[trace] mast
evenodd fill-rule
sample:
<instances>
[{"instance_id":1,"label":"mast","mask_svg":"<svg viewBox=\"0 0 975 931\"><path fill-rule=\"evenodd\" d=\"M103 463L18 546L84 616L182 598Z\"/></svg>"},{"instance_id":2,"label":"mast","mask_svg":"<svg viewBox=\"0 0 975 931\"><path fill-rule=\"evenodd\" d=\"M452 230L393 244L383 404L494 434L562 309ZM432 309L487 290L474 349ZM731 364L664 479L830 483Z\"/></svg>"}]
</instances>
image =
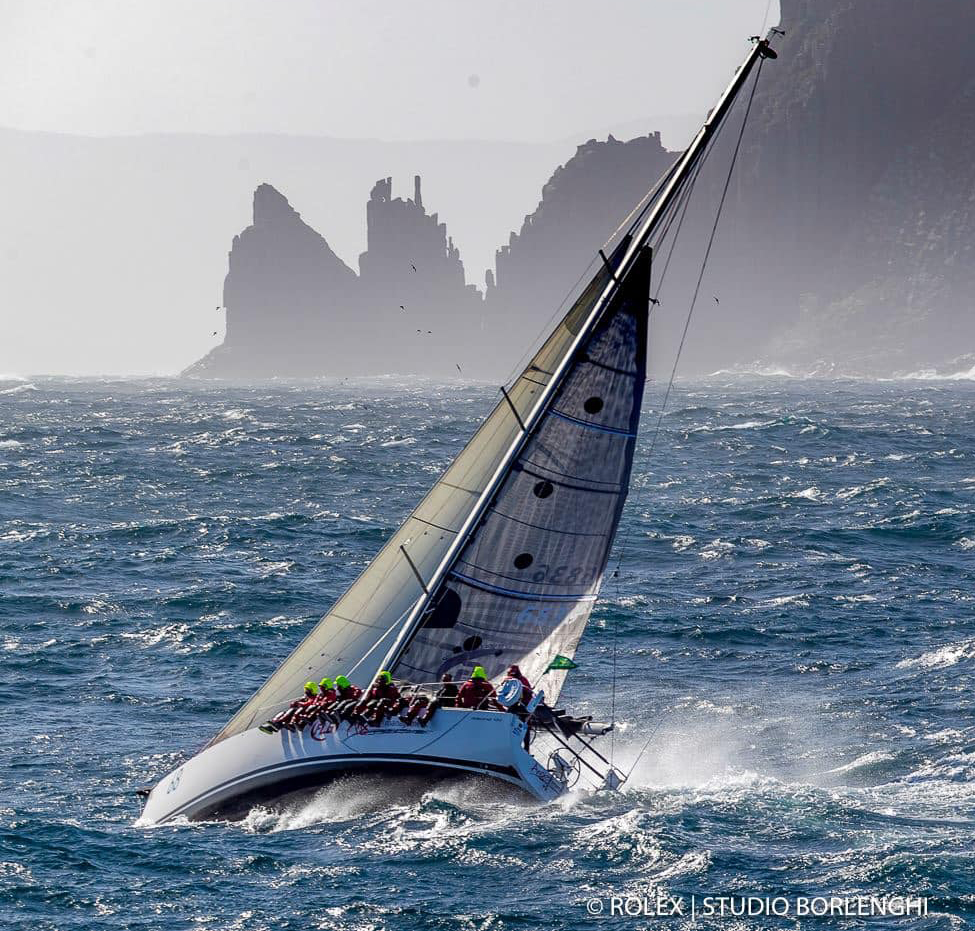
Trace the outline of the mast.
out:
<instances>
[{"instance_id":1,"label":"mast","mask_svg":"<svg viewBox=\"0 0 975 931\"><path fill-rule=\"evenodd\" d=\"M600 250L600 256L609 273L609 279L568 349L528 415L518 418L520 431L511 443L431 578L420 584L423 590L398 636L377 669L391 668L396 664L422 625L425 612L497 493L510 468L539 424L581 345L585 343L611 300L632 269L663 218L676 199L730 110L756 64L762 59L777 57L769 44L769 38L757 40L692 142L669 175L669 179L644 219L632 233L615 268Z\"/></svg>"}]
</instances>

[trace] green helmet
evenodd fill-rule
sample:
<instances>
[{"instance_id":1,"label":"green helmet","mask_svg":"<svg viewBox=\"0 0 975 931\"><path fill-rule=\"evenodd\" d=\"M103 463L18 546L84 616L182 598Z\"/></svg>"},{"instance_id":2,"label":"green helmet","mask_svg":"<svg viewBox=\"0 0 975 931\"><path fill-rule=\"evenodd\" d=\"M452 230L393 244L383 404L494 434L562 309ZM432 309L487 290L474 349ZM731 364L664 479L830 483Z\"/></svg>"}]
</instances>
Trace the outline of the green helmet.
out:
<instances>
[{"instance_id":1,"label":"green helmet","mask_svg":"<svg viewBox=\"0 0 975 931\"><path fill-rule=\"evenodd\" d=\"M471 677L472 680L481 679L487 679L486 673L483 667L479 665L474 667Z\"/></svg>"},{"instance_id":2,"label":"green helmet","mask_svg":"<svg viewBox=\"0 0 975 931\"><path fill-rule=\"evenodd\" d=\"M392 684L392 677L389 671L382 670L378 676L379 680L386 684Z\"/></svg>"},{"instance_id":3,"label":"green helmet","mask_svg":"<svg viewBox=\"0 0 975 931\"><path fill-rule=\"evenodd\" d=\"M340 688L344 688L349 687L351 683L347 677L343 675L338 675L335 681L336 686Z\"/></svg>"},{"instance_id":4,"label":"green helmet","mask_svg":"<svg viewBox=\"0 0 975 931\"><path fill-rule=\"evenodd\" d=\"M307 681L304 686L305 691L310 691L312 695L318 694L318 687L315 682L311 681Z\"/></svg>"},{"instance_id":5,"label":"green helmet","mask_svg":"<svg viewBox=\"0 0 975 931\"><path fill-rule=\"evenodd\" d=\"M322 691L328 690L333 688L333 680L327 677L321 679L319 685Z\"/></svg>"}]
</instances>

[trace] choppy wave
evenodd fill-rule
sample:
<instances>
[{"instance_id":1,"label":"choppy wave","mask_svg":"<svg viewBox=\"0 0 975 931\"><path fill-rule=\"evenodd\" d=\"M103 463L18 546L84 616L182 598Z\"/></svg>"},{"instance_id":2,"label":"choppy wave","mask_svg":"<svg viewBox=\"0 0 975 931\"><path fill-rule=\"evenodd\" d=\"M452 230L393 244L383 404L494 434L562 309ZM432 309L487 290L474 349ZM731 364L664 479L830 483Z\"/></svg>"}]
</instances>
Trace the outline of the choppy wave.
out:
<instances>
[{"instance_id":1,"label":"choppy wave","mask_svg":"<svg viewBox=\"0 0 975 931\"><path fill-rule=\"evenodd\" d=\"M0 647L6 776L0 808L0 913L62 931L106 929L342 929L594 928L585 899L660 883L672 889L773 894L797 888L836 892L931 894L930 929L969 921L975 815L975 730L970 719L975 672L974 389L969 381L855 383L778 373L677 383L651 461L642 437L613 565L563 698L569 708L607 720L616 709L617 729L599 744L632 777L621 794L575 792L549 805L536 805L491 781L354 777L250 811L244 821L138 829L136 788L152 782L206 742L293 647L379 548L495 402L496 389L395 380L222 387L170 381L0 380L0 388L36 386L0 397ZM648 390L646 419L655 424L663 390Z\"/></svg>"},{"instance_id":2,"label":"choppy wave","mask_svg":"<svg viewBox=\"0 0 975 931\"><path fill-rule=\"evenodd\" d=\"M945 669L965 660L975 660L975 638L945 645L926 652L917 657L905 659L897 663L898 668Z\"/></svg>"},{"instance_id":3,"label":"choppy wave","mask_svg":"<svg viewBox=\"0 0 975 931\"><path fill-rule=\"evenodd\" d=\"M941 372L933 369L921 370L905 374L901 377L905 380L942 382L965 381L975 381L975 364L970 367L947 373Z\"/></svg>"}]
</instances>

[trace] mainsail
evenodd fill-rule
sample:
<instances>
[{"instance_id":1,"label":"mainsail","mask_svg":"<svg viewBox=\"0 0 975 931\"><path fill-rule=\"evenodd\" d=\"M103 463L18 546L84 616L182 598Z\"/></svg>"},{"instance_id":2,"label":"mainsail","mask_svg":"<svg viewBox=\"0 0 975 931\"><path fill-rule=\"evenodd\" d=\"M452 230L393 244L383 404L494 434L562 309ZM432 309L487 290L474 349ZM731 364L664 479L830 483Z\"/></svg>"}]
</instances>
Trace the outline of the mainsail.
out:
<instances>
[{"instance_id":1,"label":"mainsail","mask_svg":"<svg viewBox=\"0 0 975 931\"><path fill-rule=\"evenodd\" d=\"M446 671L466 676L474 663L484 666L489 677L497 677L510 663L518 663L531 682L543 682L547 697L555 701L566 673L546 670L556 655L572 657L595 601L628 489L646 372L650 250L645 248L588 337L576 349L557 390L551 396L518 456L511 462L501 486L430 603L419 628L394 665L395 674L412 682L435 681Z\"/></svg>"}]
</instances>

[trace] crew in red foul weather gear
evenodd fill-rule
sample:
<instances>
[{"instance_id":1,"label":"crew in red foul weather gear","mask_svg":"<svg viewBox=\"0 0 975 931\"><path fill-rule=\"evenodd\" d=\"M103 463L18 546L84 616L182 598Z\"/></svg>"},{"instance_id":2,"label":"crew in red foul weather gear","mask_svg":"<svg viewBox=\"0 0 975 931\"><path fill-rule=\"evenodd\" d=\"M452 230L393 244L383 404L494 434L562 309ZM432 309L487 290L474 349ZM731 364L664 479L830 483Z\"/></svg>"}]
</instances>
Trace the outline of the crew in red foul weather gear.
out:
<instances>
[{"instance_id":1,"label":"crew in red foul weather gear","mask_svg":"<svg viewBox=\"0 0 975 931\"><path fill-rule=\"evenodd\" d=\"M319 692L316 702L308 711L307 716L309 721L319 720L322 721L329 720L328 712L336 702L337 696L333 682L330 678L326 677L319 682Z\"/></svg>"},{"instance_id":2,"label":"crew in red foul weather gear","mask_svg":"<svg viewBox=\"0 0 975 931\"><path fill-rule=\"evenodd\" d=\"M462 685L458 693L457 706L466 709L481 709L504 710L502 706L497 702L495 690L487 678L485 670L482 666L475 666L469 680Z\"/></svg>"},{"instance_id":3,"label":"crew in red foul weather gear","mask_svg":"<svg viewBox=\"0 0 975 931\"><path fill-rule=\"evenodd\" d=\"M335 704L327 711L327 716L337 725L343 720L350 720L362 696L362 690L351 683L345 675L339 675L335 680L335 686L337 695Z\"/></svg>"},{"instance_id":4,"label":"crew in red foul weather gear","mask_svg":"<svg viewBox=\"0 0 975 931\"><path fill-rule=\"evenodd\" d=\"M318 693L318 687L313 681L305 682L303 696L290 704L288 709L280 713L259 728L263 733L273 734L284 728L292 731L304 725L304 718L308 710L316 704Z\"/></svg>"},{"instance_id":5,"label":"crew in red foul weather gear","mask_svg":"<svg viewBox=\"0 0 975 931\"><path fill-rule=\"evenodd\" d=\"M386 716L397 713L400 708L400 692L393 682L390 672L381 671L364 699L360 703L357 709L358 714L368 723L378 727Z\"/></svg>"}]
</instances>

